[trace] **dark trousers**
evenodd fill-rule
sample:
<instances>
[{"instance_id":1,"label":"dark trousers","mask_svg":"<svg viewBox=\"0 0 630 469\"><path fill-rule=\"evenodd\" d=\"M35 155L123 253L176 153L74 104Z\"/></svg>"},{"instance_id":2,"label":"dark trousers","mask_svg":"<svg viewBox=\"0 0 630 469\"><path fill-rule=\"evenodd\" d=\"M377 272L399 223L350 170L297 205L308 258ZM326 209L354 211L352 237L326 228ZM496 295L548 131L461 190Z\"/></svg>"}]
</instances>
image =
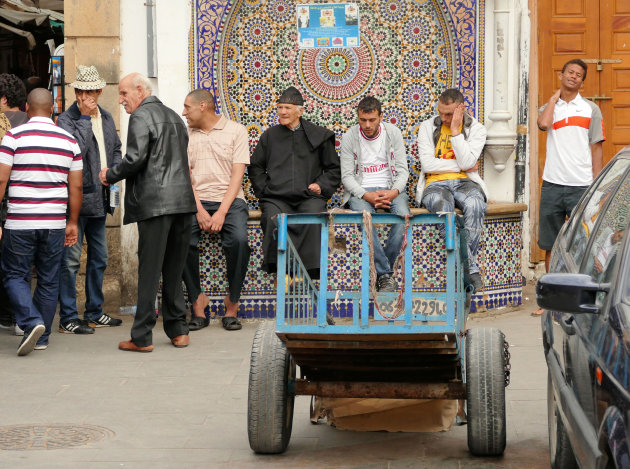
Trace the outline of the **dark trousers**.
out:
<instances>
[{"instance_id":1,"label":"dark trousers","mask_svg":"<svg viewBox=\"0 0 630 469\"><path fill-rule=\"evenodd\" d=\"M310 198L295 202L290 202L277 199L264 198L260 200L261 216L261 225L263 232L263 260L262 269L269 273L275 273L277 269L277 223L276 216L281 213L293 214L300 213L320 213L326 211L326 200L318 198ZM309 272L312 278L319 278L321 226L317 225L294 225L288 227L288 232L304 266Z\"/></svg>"},{"instance_id":2,"label":"dark trousers","mask_svg":"<svg viewBox=\"0 0 630 469\"><path fill-rule=\"evenodd\" d=\"M4 275L1 267L0 268L0 325L7 326L11 326L15 323L14 316L10 304L10 300L7 293L3 283L3 279ZM2 239L0 239L0 267L1 265L1 261Z\"/></svg>"},{"instance_id":3,"label":"dark trousers","mask_svg":"<svg viewBox=\"0 0 630 469\"><path fill-rule=\"evenodd\" d=\"M155 299L159 287L160 273L162 274L162 307L164 332L170 338L189 333L186 318L186 312L181 281L191 233L191 213L155 217L138 222L138 297L136 314L131 331L131 340L140 347L152 345L152 330L156 322L155 307Z\"/></svg>"},{"instance_id":4,"label":"dark trousers","mask_svg":"<svg viewBox=\"0 0 630 469\"><path fill-rule=\"evenodd\" d=\"M229 289L229 297L231 302L238 302L247 272L251 250L248 243L247 222L249 215L247 204L244 200L236 198L226 214L224 223L220 233L226 264ZM183 274L183 278L188 294L189 301L193 303L201 293L199 267L200 265L198 244L201 232L196 216L192 214L192 227L191 236L186 263ZM212 216L217 211L221 204L220 202L201 201L202 205Z\"/></svg>"}]
</instances>

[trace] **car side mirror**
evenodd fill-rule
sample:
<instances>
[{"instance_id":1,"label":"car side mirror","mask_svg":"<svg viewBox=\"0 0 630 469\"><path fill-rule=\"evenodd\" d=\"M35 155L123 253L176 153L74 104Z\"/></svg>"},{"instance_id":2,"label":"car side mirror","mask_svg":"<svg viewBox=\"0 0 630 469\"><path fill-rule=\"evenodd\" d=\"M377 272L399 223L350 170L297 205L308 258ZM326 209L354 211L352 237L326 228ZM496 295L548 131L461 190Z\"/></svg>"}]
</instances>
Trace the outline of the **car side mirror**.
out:
<instances>
[{"instance_id":1,"label":"car side mirror","mask_svg":"<svg viewBox=\"0 0 630 469\"><path fill-rule=\"evenodd\" d=\"M571 313L584 313L599 314L601 310L601 306L598 302L598 293L609 291L610 284L602 284L594 282L590 276L585 274L551 273L542 276L538 282L536 288L536 297L538 305L547 310Z\"/></svg>"}]
</instances>

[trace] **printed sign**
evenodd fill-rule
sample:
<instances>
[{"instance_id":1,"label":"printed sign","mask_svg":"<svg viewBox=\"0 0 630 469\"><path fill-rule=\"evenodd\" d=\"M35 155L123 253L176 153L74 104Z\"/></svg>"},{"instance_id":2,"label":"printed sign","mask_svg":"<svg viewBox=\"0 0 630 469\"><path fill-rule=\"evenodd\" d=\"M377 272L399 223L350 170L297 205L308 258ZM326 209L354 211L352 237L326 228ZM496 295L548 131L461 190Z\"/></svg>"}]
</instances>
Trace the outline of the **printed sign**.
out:
<instances>
[{"instance_id":1,"label":"printed sign","mask_svg":"<svg viewBox=\"0 0 630 469\"><path fill-rule=\"evenodd\" d=\"M337 3L333 4L297 4L298 47L302 49L309 48L332 48L355 47L360 46L359 21L359 10L358 3Z\"/></svg>"}]
</instances>

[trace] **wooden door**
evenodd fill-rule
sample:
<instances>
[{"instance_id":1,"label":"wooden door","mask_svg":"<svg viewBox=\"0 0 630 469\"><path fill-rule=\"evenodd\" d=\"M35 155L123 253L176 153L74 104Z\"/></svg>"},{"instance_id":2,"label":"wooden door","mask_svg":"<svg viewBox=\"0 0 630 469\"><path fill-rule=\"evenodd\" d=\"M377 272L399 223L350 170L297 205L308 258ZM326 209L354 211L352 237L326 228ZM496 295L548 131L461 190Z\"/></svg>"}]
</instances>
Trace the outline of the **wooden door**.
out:
<instances>
[{"instance_id":1,"label":"wooden door","mask_svg":"<svg viewBox=\"0 0 630 469\"><path fill-rule=\"evenodd\" d=\"M619 149L630 143L630 0L538 0L537 6L538 30L538 107L542 106L559 87L558 74L565 62L578 57L588 63L588 71L581 95L592 100L599 105L602 112L607 140L604 144L604 164L608 162ZM538 204L546 151L546 133L538 131L538 192L530 195L531 204ZM532 240L530 252L531 261L536 262L544 260L544 253L537 247L538 220L532 220ZM537 118L537 110L531 114L533 119Z\"/></svg>"}]
</instances>

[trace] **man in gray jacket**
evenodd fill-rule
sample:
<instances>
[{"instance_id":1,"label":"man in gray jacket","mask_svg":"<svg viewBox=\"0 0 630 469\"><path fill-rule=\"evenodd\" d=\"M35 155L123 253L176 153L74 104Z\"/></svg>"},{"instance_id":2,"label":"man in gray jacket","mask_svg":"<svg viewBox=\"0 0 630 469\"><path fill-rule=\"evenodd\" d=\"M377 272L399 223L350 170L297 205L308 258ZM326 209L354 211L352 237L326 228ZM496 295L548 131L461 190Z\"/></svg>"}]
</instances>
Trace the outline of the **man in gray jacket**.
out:
<instances>
[{"instance_id":1,"label":"man in gray jacket","mask_svg":"<svg viewBox=\"0 0 630 469\"><path fill-rule=\"evenodd\" d=\"M381 104L375 97L367 96L358 103L358 125L354 125L344 134L341 145L341 174L344 187L343 204L347 203L352 210L374 212L379 208L400 216L409 215L408 197L405 190L409 174L407 156L401 131L395 126L389 123L383 123L382 108ZM374 246L374 260L377 273L377 290L387 292L397 291L398 285L392 275L395 261L399 254L404 237L404 224L396 224L392 226L384 248L380 245L375 229L373 234Z\"/></svg>"},{"instance_id":2,"label":"man in gray jacket","mask_svg":"<svg viewBox=\"0 0 630 469\"><path fill-rule=\"evenodd\" d=\"M69 109L59 116L57 124L76 138L83 157L83 199L78 224L78 242L72 246L66 247L64 253L60 270L59 309L59 333L89 334L94 332L94 327L105 327L118 326L123 322L103 312L104 295L102 289L108 254L106 238L106 215L113 212L109 202L109 189L99 181L99 173L102 167L112 167L121 162L121 143L111 114L98 105L98 100L106 84L94 66L78 65L76 80L69 85L75 89L76 100ZM87 256L85 282L86 301L83 321L79 319L76 298L76 279L80 264L83 240L85 238L87 245Z\"/></svg>"},{"instance_id":3,"label":"man in gray jacket","mask_svg":"<svg viewBox=\"0 0 630 469\"><path fill-rule=\"evenodd\" d=\"M151 94L151 84L147 78L135 72L122 78L119 84L119 101L130 116L128 131L126 153L121 163L113 168L101 170L99 177L104 184L111 184L126 178L124 224L138 222L138 292L137 309L131 332L131 340L119 342L119 349L124 351L149 352L153 350L152 330L156 322L154 303L162 274L162 301L163 327L173 346L179 348L189 346L189 329L186 319L186 311L181 280L190 241L192 221L191 214L196 213L196 205L190 177L187 152L188 134L186 127L179 115Z\"/></svg>"}]
</instances>

